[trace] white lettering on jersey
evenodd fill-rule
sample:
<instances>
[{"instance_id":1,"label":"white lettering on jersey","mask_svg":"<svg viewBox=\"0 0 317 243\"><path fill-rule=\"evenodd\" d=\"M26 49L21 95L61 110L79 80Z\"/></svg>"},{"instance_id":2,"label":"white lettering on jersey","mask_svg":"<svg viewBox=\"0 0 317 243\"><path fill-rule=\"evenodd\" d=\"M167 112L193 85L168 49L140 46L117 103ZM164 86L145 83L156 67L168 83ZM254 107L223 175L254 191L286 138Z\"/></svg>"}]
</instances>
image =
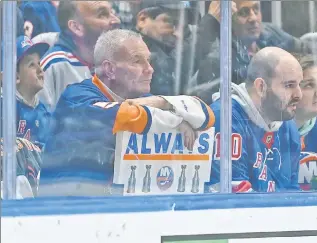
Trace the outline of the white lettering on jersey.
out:
<instances>
[{"instance_id":1,"label":"white lettering on jersey","mask_svg":"<svg viewBox=\"0 0 317 243\"><path fill-rule=\"evenodd\" d=\"M308 161L310 162L302 163L300 166L299 171L299 175L298 182L301 183L310 183L313 176L317 176L317 161Z\"/></svg>"},{"instance_id":2,"label":"white lettering on jersey","mask_svg":"<svg viewBox=\"0 0 317 243\"><path fill-rule=\"evenodd\" d=\"M267 179L267 167L266 163L263 167L261 172L258 178L260 180L266 181Z\"/></svg>"},{"instance_id":3,"label":"white lettering on jersey","mask_svg":"<svg viewBox=\"0 0 317 243\"><path fill-rule=\"evenodd\" d=\"M253 168L260 168L262 164L263 158L263 154L261 152L257 152L256 162L254 163Z\"/></svg>"},{"instance_id":4,"label":"white lettering on jersey","mask_svg":"<svg viewBox=\"0 0 317 243\"><path fill-rule=\"evenodd\" d=\"M98 102L92 105L95 106L105 109L108 109L113 107L119 104L119 102Z\"/></svg>"}]
</instances>

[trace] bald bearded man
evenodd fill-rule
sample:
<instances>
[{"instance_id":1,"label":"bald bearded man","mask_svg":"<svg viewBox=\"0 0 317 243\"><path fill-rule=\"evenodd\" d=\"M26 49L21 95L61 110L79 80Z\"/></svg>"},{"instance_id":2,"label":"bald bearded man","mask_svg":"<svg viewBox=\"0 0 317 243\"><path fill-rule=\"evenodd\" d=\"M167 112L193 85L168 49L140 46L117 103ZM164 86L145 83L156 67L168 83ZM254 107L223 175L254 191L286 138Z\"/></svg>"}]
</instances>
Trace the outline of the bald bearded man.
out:
<instances>
[{"instance_id":1,"label":"bald bearded man","mask_svg":"<svg viewBox=\"0 0 317 243\"><path fill-rule=\"evenodd\" d=\"M54 45L41 60L41 65L44 72L45 81L43 90L39 93L41 101L47 105L52 110L53 110L61 94L69 84L78 83L85 79L92 77L91 73L93 70L93 54L94 46L101 33L119 27L120 20L115 16L110 2L106 1L61 1L58 8L58 20L61 31L58 41Z\"/></svg>"},{"instance_id":2,"label":"bald bearded man","mask_svg":"<svg viewBox=\"0 0 317 243\"><path fill-rule=\"evenodd\" d=\"M289 53L277 47L268 47L259 51L253 58L250 63L246 81L240 85L232 84L232 181L237 184L244 182L251 185L250 190L262 192L269 192L289 190L299 190L298 181L300 146L300 138L293 120L298 102L301 100L302 96L301 90L299 85L303 78L301 67L297 60ZM220 113L221 107L218 93L213 96L215 101L211 106L216 116L216 139L214 151L214 160L212 164L211 185L210 189L216 188L220 177Z\"/></svg>"}]
</instances>

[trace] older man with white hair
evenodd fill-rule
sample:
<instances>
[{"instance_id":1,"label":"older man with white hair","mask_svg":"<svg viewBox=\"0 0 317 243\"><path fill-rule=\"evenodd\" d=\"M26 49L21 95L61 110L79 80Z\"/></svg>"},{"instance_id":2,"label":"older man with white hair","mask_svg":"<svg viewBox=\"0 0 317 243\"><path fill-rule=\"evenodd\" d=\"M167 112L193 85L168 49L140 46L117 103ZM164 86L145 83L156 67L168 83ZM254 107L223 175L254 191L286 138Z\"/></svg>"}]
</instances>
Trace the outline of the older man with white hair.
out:
<instances>
[{"instance_id":1,"label":"older man with white hair","mask_svg":"<svg viewBox=\"0 0 317 243\"><path fill-rule=\"evenodd\" d=\"M133 133L144 134L151 130L157 132L166 128L173 129L178 129L183 133L186 147L192 148L196 135L194 130L202 130L211 127L214 122L214 116L210 108L198 99L190 97L181 97L180 109L174 106L175 97L165 97L153 96L149 94L153 70L150 64L150 52L139 34L128 30L122 30L116 29L102 34L97 41L94 52L95 71L96 75L79 83L68 86L57 104L54 115L55 123L51 136L47 142L43 160L44 164L41 172L40 195L102 195L112 193L115 187L112 183L116 137L115 133L119 131L128 131ZM190 115L195 118L191 120ZM174 113L169 112L174 109Z\"/></svg>"}]
</instances>

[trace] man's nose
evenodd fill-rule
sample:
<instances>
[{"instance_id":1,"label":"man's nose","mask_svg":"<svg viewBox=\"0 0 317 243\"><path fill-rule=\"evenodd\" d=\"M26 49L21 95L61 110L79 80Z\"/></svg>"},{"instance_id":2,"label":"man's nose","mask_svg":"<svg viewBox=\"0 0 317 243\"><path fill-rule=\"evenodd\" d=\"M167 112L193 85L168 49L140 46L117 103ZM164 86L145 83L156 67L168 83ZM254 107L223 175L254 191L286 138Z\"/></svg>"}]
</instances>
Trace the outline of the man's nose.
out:
<instances>
[{"instance_id":1,"label":"man's nose","mask_svg":"<svg viewBox=\"0 0 317 243\"><path fill-rule=\"evenodd\" d=\"M301 100L302 98L302 92L300 86L298 85L294 92L293 97L296 99Z\"/></svg>"},{"instance_id":2,"label":"man's nose","mask_svg":"<svg viewBox=\"0 0 317 243\"><path fill-rule=\"evenodd\" d=\"M110 20L111 25L116 26L120 24L121 22L119 18L113 13L111 13L111 22Z\"/></svg>"},{"instance_id":3,"label":"man's nose","mask_svg":"<svg viewBox=\"0 0 317 243\"><path fill-rule=\"evenodd\" d=\"M144 70L144 73L152 75L154 71L154 70L150 63L148 61Z\"/></svg>"},{"instance_id":4,"label":"man's nose","mask_svg":"<svg viewBox=\"0 0 317 243\"><path fill-rule=\"evenodd\" d=\"M44 73L42 68L41 67L39 63L37 66L37 73L41 75Z\"/></svg>"},{"instance_id":5,"label":"man's nose","mask_svg":"<svg viewBox=\"0 0 317 243\"><path fill-rule=\"evenodd\" d=\"M258 20L257 19L257 13L252 9L250 9L250 13L248 17L248 21L251 22Z\"/></svg>"}]
</instances>

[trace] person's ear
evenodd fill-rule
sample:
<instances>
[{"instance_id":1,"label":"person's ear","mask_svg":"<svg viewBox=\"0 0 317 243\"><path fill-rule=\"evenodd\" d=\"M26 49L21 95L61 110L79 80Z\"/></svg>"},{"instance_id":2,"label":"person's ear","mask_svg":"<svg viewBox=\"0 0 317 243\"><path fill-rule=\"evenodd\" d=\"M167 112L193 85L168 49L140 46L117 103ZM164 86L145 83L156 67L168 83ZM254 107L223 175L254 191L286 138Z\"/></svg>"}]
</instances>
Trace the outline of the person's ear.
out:
<instances>
[{"instance_id":1,"label":"person's ear","mask_svg":"<svg viewBox=\"0 0 317 243\"><path fill-rule=\"evenodd\" d=\"M262 98L266 96L267 91L267 87L268 88L266 83L264 79L260 78L256 78L258 79L255 79L254 84L255 89L258 96Z\"/></svg>"},{"instance_id":2,"label":"person's ear","mask_svg":"<svg viewBox=\"0 0 317 243\"><path fill-rule=\"evenodd\" d=\"M146 12L146 11L142 10L144 11L139 12L136 17L136 29L140 31L142 31L147 24L149 19L150 19L150 17Z\"/></svg>"},{"instance_id":3,"label":"person's ear","mask_svg":"<svg viewBox=\"0 0 317 243\"><path fill-rule=\"evenodd\" d=\"M79 37L83 37L85 33L83 25L78 22L79 21L73 20L69 20L68 22L68 26L69 30L77 36Z\"/></svg>"},{"instance_id":4,"label":"person's ear","mask_svg":"<svg viewBox=\"0 0 317 243\"><path fill-rule=\"evenodd\" d=\"M115 79L115 75L116 67L113 63L107 60L106 60L102 63L101 67L102 65L102 73L106 76L111 80L114 80Z\"/></svg>"}]
</instances>

